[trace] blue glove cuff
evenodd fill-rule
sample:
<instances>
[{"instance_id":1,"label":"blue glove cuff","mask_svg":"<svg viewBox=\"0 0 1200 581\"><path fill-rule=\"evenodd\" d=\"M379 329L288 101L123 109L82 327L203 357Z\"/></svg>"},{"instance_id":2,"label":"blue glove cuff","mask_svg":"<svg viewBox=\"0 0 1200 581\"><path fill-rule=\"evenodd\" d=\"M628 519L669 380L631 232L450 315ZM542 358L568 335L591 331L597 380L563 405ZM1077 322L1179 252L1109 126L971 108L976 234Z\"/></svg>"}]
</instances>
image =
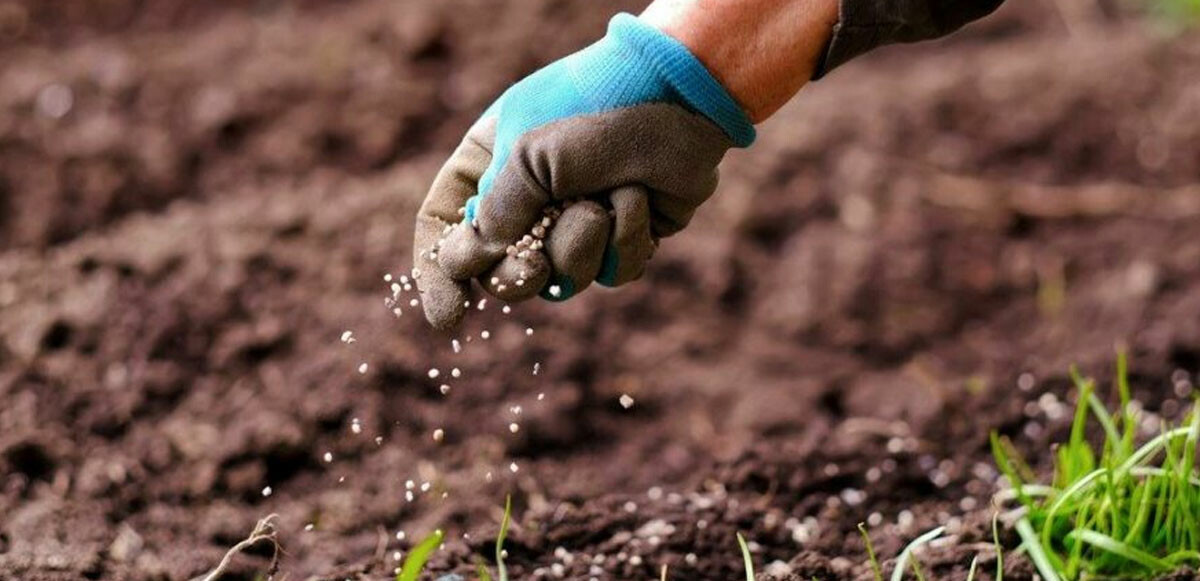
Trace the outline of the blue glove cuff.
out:
<instances>
[{"instance_id":1,"label":"blue glove cuff","mask_svg":"<svg viewBox=\"0 0 1200 581\"><path fill-rule=\"evenodd\" d=\"M653 67L658 75L667 81L679 95L691 108L704 115L723 129L737 147L747 147L753 143L756 137L755 128L741 107L698 59L679 41L627 13L617 14L609 23L608 34L614 40L635 50L642 59Z\"/></svg>"}]
</instances>

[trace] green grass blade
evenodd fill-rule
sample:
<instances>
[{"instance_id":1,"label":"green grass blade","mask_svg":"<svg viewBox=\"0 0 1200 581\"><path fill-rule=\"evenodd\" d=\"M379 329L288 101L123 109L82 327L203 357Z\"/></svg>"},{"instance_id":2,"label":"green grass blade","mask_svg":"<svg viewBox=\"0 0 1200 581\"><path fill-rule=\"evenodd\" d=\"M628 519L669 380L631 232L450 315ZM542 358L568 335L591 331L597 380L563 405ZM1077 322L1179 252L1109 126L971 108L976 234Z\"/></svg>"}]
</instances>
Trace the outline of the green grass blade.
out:
<instances>
[{"instance_id":1,"label":"green grass blade","mask_svg":"<svg viewBox=\"0 0 1200 581\"><path fill-rule=\"evenodd\" d=\"M945 527L938 527L919 536L907 545L898 556L896 562L895 567L892 573L891 581L902 581L904 572L913 551L917 548L937 538L945 531Z\"/></svg>"},{"instance_id":2,"label":"green grass blade","mask_svg":"<svg viewBox=\"0 0 1200 581\"><path fill-rule=\"evenodd\" d=\"M1022 518L1016 524L1017 533L1021 537L1023 546L1040 574L1045 581L1062 581L1057 568L1055 567L1041 544L1028 519Z\"/></svg>"},{"instance_id":3,"label":"green grass blade","mask_svg":"<svg viewBox=\"0 0 1200 581\"><path fill-rule=\"evenodd\" d=\"M1096 469L1077 481L1057 496L1045 514L1042 533L1042 545L1051 546L1051 539L1057 513L1062 509L1065 503L1088 489L1100 477L1109 473L1104 469Z\"/></svg>"},{"instance_id":4,"label":"green grass blade","mask_svg":"<svg viewBox=\"0 0 1200 581\"><path fill-rule=\"evenodd\" d=\"M1088 406L1103 428L1108 442L1115 443L1120 442L1122 438L1122 434L1118 431L1112 415L1100 400L1094 393L1090 393L1087 402Z\"/></svg>"},{"instance_id":5,"label":"green grass blade","mask_svg":"<svg viewBox=\"0 0 1200 581\"><path fill-rule=\"evenodd\" d=\"M1009 453L1011 447L997 432L993 431L990 434L990 442L993 456L999 469L1009 480L1010 486L1022 504L1028 506L1032 505L1032 501L1023 490L1025 482L1018 470L1014 461L1014 455Z\"/></svg>"},{"instance_id":6,"label":"green grass blade","mask_svg":"<svg viewBox=\"0 0 1200 581\"><path fill-rule=\"evenodd\" d=\"M1114 471L1114 479L1119 481L1128 475L1129 471L1143 464L1151 459L1170 442L1177 438L1187 436L1191 431L1191 427L1181 427L1166 431L1149 441L1137 450L1123 463Z\"/></svg>"},{"instance_id":7,"label":"green grass blade","mask_svg":"<svg viewBox=\"0 0 1200 581\"><path fill-rule=\"evenodd\" d=\"M755 574L753 565L752 556L747 543L739 531L737 534L737 539L743 558L746 576L746 581L755 581Z\"/></svg>"},{"instance_id":8,"label":"green grass blade","mask_svg":"<svg viewBox=\"0 0 1200 581\"><path fill-rule=\"evenodd\" d=\"M870 564L874 575L875 581L883 581L883 575L882 568L879 562L872 543L864 523L859 523L858 528L864 541Z\"/></svg>"},{"instance_id":9,"label":"green grass blade","mask_svg":"<svg viewBox=\"0 0 1200 581\"><path fill-rule=\"evenodd\" d=\"M995 581L1003 581L1003 550L999 538L999 530L998 525L999 517L999 513L994 513L992 523L993 542L996 553L997 565L995 577Z\"/></svg>"},{"instance_id":10,"label":"green grass blade","mask_svg":"<svg viewBox=\"0 0 1200 581\"><path fill-rule=\"evenodd\" d=\"M440 547L444 538L444 533L439 529L423 539L419 544L412 549L403 564L401 570L396 577L396 581L416 581L432 553Z\"/></svg>"},{"instance_id":11,"label":"green grass blade","mask_svg":"<svg viewBox=\"0 0 1200 581\"><path fill-rule=\"evenodd\" d=\"M1153 571L1165 571L1171 569L1171 564L1150 554L1130 546L1108 536L1091 530L1080 529L1070 532L1067 538L1073 538L1101 549L1107 552L1137 563Z\"/></svg>"},{"instance_id":12,"label":"green grass blade","mask_svg":"<svg viewBox=\"0 0 1200 581\"><path fill-rule=\"evenodd\" d=\"M495 550L495 554L497 566L497 574L500 581L508 581L507 570L504 561L504 552L503 545L507 535L511 521L511 494L506 497L505 509L500 529L497 538Z\"/></svg>"}]
</instances>

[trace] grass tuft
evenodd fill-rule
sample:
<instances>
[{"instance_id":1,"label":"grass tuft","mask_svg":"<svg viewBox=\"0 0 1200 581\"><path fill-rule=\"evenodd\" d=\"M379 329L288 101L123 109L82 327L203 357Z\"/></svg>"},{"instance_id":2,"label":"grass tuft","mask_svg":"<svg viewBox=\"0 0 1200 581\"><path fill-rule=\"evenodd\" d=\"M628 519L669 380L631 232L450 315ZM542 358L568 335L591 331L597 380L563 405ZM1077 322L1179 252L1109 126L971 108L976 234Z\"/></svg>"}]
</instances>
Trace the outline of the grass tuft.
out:
<instances>
[{"instance_id":1,"label":"grass tuft","mask_svg":"<svg viewBox=\"0 0 1200 581\"><path fill-rule=\"evenodd\" d=\"M992 448L997 464L1013 488L999 496L1017 500L1024 512L1015 527L1024 548L1045 581L1086 577L1143 577L1165 573L1186 565L1200 565L1200 482L1195 470L1195 455L1200 433L1200 416L1193 407L1180 426L1164 425L1159 435L1137 446L1139 415L1130 398L1126 358L1122 353L1117 359L1116 382L1120 408L1111 413L1095 393L1095 383L1072 370L1071 375L1079 397L1068 441L1058 447L1051 484L1038 484L1009 441L992 433ZM1102 439L1093 445L1087 436L1094 423Z\"/></svg>"}]
</instances>

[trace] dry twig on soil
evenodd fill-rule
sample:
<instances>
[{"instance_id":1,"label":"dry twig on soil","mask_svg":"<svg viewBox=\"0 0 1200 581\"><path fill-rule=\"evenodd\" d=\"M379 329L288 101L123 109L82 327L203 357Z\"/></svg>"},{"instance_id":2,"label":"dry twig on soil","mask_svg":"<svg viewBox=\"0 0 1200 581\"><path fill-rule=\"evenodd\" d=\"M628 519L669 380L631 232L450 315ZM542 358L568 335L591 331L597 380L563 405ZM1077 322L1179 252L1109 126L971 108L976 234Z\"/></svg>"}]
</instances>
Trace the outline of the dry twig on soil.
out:
<instances>
[{"instance_id":1,"label":"dry twig on soil","mask_svg":"<svg viewBox=\"0 0 1200 581\"><path fill-rule=\"evenodd\" d=\"M273 577L278 571L278 559L281 548L277 538L277 531L273 521L279 516L275 514L270 514L257 522L255 527L249 536L229 549L215 569L203 576L197 577L192 581L214 581L218 579L227 571L236 555L263 541L268 541L272 546L272 557L267 573L268 578Z\"/></svg>"}]
</instances>

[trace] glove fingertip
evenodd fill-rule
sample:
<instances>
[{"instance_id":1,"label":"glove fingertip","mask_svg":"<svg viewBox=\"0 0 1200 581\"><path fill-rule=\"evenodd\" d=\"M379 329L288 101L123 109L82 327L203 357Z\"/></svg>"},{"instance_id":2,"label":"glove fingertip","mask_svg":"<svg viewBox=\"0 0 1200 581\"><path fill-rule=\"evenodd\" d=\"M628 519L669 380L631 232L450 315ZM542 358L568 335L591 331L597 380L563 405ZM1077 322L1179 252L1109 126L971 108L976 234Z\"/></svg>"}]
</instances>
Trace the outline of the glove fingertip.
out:
<instances>
[{"instance_id":1,"label":"glove fingertip","mask_svg":"<svg viewBox=\"0 0 1200 581\"><path fill-rule=\"evenodd\" d=\"M468 297L466 285L446 279L444 279L421 290L421 302L426 319L436 330L449 331L454 329L461 323L466 311L466 304Z\"/></svg>"}]
</instances>

